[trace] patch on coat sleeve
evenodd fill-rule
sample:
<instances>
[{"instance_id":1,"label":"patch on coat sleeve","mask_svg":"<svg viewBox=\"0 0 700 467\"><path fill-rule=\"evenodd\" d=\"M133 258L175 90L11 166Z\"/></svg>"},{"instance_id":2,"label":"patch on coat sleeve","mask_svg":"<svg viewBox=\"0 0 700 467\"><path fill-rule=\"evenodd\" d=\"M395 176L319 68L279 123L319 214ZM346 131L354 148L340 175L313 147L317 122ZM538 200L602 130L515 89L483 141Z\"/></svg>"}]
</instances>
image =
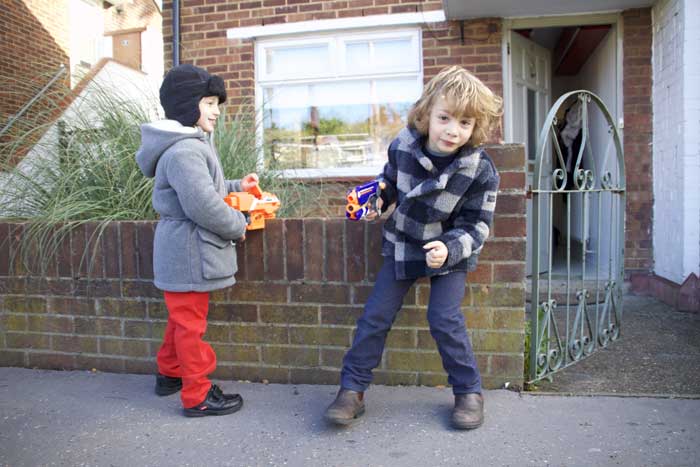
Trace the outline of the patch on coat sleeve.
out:
<instances>
[{"instance_id":1,"label":"patch on coat sleeve","mask_svg":"<svg viewBox=\"0 0 700 467\"><path fill-rule=\"evenodd\" d=\"M493 212L495 209L496 203L497 193L493 191L485 191L482 206L482 210Z\"/></svg>"},{"instance_id":2,"label":"patch on coat sleeve","mask_svg":"<svg viewBox=\"0 0 700 467\"><path fill-rule=\"evenodd\" d=\"M469 258L471 255L474 241L472 237L467 233L466 233L458 238L458 240L461 245L463 250L462 254L462 258Z\"/></svg>"}]
</instances>

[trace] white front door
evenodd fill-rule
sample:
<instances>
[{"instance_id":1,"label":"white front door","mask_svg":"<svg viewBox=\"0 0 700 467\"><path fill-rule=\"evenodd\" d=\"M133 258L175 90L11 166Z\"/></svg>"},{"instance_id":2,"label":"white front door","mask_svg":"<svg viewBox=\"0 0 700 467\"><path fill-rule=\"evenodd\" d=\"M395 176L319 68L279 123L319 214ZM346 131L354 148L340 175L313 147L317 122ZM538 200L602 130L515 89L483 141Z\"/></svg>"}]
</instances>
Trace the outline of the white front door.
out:
<instances>
[{"instance_id":1,"label":"white front door","mask_svg":"<svg viewBox=\"0 0 700 467\"><path fill-rule=\"evenodd\" d=\"M527 187L533 187L533 173L535 162L538 137L549 109L551 98L551 52L511 29L508 40L510 79L510 111L507 117L509 123L507 135L510 142L525 144L528 161L527 166ZM543 228L545 224L549 226L549 206L544 203L540 208L542 223L540 230L540 272L548 271L547 250L551 242L549 228ZM530 197L527 201L527 273L531 274L532 200ZM551 184L551 158L548 150L544 150L547 157L543 157L543 182Z\"/></svg>"}]
</instances>

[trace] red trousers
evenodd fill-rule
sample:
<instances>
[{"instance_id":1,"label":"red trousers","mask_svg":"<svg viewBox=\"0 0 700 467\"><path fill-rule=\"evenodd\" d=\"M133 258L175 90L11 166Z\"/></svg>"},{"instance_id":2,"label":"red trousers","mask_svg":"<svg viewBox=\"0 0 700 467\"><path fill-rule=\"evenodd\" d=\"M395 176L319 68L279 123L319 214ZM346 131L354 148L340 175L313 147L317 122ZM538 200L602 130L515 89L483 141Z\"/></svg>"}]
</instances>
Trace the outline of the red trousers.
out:
<instances>
[{"instance_id":1,"label":"red trousers","mask_svg":"<svg viewBox=\"0 0 700 467\"><path fill-rule=\"evenodd\" d=\"M185 408L193 407L204 401L211 386L207 375L213 372L216 367L216 356L211 346L201 339L206 331L209 300L209 292L165 292L164 294L165 302L169 314L162 345L157 355L157 363L159 372L166 376L182 378L183 385L181 393L181 400Z\"/></svg>"}]
</instances>

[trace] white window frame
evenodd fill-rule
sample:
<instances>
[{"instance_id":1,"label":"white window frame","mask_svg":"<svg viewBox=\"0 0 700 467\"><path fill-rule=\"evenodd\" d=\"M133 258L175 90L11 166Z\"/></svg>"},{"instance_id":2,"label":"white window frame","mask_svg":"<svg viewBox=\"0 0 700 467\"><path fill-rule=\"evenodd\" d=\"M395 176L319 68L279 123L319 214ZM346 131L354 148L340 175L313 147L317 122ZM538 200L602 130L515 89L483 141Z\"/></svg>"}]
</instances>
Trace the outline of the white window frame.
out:
<instances>
[{"instance_id":1,"label":"white window frame","mask_svg":"<svg viewBox=\"0 0 700 467\"><path fill-rule=\"evenodd\" d=\"M263 88L282 84L305 83L317 83L340 80L364 80L378 78L390 78L415 77L418 87L423 88L422 30L418 25L414 27L388 28L365 30L341 30L321 32L310 37L278 37L266 38L257 40L255 46L255 101L256 109L262 109L264 102ZM415 61L406 68L390 72L382 71L353 72L345 69L345 45L352 42L398 39L410 37L412 55ZM266 67L266 52L269 48L317 44L328 43L331 62L331 72L321 76L317 74L311 76L302 74L268 74ZM282 176L296 178L333 178L375 176L381 171L383 165L359 167L288 169L281 171ZM259 165L263 164L264 129L261 121L256 127L256 141L259 148Z\"/></svg>"}]
</instances>

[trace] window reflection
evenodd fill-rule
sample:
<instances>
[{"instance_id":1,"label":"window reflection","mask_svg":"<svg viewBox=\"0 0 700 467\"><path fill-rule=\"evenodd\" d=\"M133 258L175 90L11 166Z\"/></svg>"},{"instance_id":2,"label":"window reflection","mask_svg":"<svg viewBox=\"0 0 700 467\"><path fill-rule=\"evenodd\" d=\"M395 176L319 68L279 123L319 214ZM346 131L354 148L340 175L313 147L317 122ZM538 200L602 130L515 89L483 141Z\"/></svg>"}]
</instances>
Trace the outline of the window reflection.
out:
<instances>
[{"instance_id":1,"label":"window reflection","mask_svg":"<svg viewBox=\"0 0 700 467\"><path fill-rule=\"evenodd\" d=\"M265 105L264 120L265 161L268 165L276 169L349 167L382 164L386 159L386 149L392 140L404 126L409 109L416 98L416 79L394 79L390 80L369 80L350 82L326 83L269 88L265 91L269 102Z\"/></svg>"}]
</instances>

